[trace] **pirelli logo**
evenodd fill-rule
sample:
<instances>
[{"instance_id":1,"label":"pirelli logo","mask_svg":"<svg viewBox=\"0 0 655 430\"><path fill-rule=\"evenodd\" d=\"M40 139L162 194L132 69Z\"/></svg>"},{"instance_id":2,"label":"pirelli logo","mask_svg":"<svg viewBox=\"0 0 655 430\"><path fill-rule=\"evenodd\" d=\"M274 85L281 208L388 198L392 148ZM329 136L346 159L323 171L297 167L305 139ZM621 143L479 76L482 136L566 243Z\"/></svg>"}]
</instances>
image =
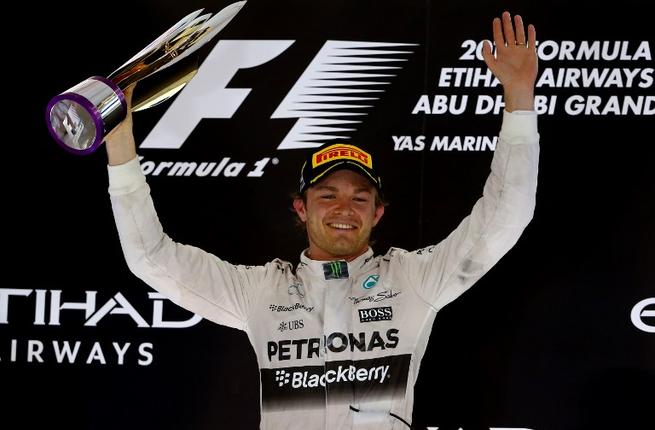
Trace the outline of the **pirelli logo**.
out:
<instances>
[{"instance_id":1,"label":"pirelli logo","mask_svg":"<svg viewBox=\"0 0 655 430\"><path fill-rule=\"evenodd\" d=\"M336 144L327 147L314 155L312 159L312 167L315 168L329 161L342 159L353 160L358 162L372 169L372 160L370 154L352 145Z\"/></svg>"}]
</instances>

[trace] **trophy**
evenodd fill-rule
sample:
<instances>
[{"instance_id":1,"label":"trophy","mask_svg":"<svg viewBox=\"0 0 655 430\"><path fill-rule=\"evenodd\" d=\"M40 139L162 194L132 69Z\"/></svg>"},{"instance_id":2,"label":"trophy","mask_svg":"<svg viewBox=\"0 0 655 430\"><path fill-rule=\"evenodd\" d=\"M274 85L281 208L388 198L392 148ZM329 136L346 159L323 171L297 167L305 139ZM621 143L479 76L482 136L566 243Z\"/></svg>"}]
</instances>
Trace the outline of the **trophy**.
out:
<instances>
[{"instance_id":1,"label":"trophy","mask_svg":"<svg viewBox=\"0 0 655 430\"><path fill-rule=\"evenodd\" d=\"M87 155L94 152L102 143L105 136L125 118L128 108L123 91L131 85L179 62L193 53L209 41L230 22L247 1L241 1L229 5L212 17L212 13L202 14L203 8L191 13L183 18L107 77L93 76L54 97L48 104L46 110L46 121L49 132L56 142L67 151L80 155ZM166 78L159 81L157 86L133 102L132 111L142 110L160 103L177 93L194 77L198 67L186 65L171 73L162 73Z\"/></svg>"}]
</instances>

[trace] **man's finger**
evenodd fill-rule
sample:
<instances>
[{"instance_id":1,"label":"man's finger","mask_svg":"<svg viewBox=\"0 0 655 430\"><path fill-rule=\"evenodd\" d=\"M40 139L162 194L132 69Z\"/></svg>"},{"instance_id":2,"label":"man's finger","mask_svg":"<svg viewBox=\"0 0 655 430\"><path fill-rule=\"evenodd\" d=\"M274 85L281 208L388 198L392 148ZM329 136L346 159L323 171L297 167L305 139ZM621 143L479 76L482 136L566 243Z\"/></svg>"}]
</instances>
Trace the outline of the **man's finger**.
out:
<instances>
[{"instance_id":1,"label":"man's finger","mask_svg":"<svg viewBox=\"0 0 655 430\"><path fill-rule=\"evenodd\" d=\"M491 43L488 39L483 41L482 54L483 58L487 66L491 68L491 66L495 60L494 56L493 55L493 48Z\"/></svg>"},{"instance_id":2,"label":"man's finger","mask_svg":"<svg viewBox=\"0 0 655 430\"><path fill-rule=\"evenodd\" d=\"M526 40L524 26L521 15L516 15L514 18L515 29L516 35L516 42L521 44L525 44Z\"/></svg>"},{"instance_id":3,"label":"man's finger","mask_svg":"<svg viewBox=\"0 0 655 430\"><path fill-rule=\"evenodd\" d=\"M493 36L494 42L497 48L501 47L505 45L505 40L502 33L502 26L500 18L494 18L493 23Z\"/></svg>"},{"instance_id":4,"label":"man's finger","mask_svg":"<svg viewBox=\"0 0 655 430\"><path fill-rule=\"evenodd\" d=\"M536 45L536 30L534 26L535 25L530 24L528 27L528 45L531 49L535 49Z\"/></svg>"},{"instance_id":5,"label":"man's finger","mask_svg":"<svg viewBox=\"0 0 655 430\"><path fill-rule=\"evenodd\" d=\"M513 45L516 40L513 28L510 14L507 11L502 14L503 31L505 38L505 42L509 45Z\"/></svg>"}]
</instances>

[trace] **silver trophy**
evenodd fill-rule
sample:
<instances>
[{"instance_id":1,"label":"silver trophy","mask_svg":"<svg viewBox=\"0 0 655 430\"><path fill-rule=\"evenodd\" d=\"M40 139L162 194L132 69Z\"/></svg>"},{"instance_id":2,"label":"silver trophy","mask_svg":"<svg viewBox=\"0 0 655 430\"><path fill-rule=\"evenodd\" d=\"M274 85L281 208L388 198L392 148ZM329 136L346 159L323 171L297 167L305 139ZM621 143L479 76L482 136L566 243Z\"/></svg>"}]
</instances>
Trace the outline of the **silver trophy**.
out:
<instances>
[{"instance_id":1,"label":"silver trophy","mask_svg":"<svg viewBox=\"0 0 655 430\"><path fill-rule=\"evenodd\" d=\"M123 91L132 84L174 65L200 48L225 27L244 5L246 0L228 5L213 17L211 13L201 15L202 9L196 11L183 18L146 47L107 77L93 76L53 98L48 104L46 110L46 121L49 132L58 144L68 151L80 155L86 155L92 153L103 143L104 137L124 119L128 109ZM139 100L134 101L132 111L142 110L162 102L180 91L193 77L197 70L197 65L186 65L170 73L146 94L142 94Z\"/></svg>"}]
</instances>

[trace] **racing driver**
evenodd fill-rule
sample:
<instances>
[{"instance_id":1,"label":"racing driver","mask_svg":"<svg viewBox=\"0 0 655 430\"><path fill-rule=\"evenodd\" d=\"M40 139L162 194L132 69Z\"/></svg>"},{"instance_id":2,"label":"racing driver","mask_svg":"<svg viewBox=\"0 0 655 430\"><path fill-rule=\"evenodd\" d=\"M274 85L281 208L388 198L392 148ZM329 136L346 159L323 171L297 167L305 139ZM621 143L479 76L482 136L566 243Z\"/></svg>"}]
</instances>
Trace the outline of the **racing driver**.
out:
<instances>
[{"instance_id":1,"label":"racing driver","mask_svg":"<svg viewBox=\"0 0 655 430\"><path fill-rule=\"evenodd\" d=\"M539 147L534 99L537 64L534 26L528 26L526 33L521 17L504 13L492 22L496 56L489 41L484 43L483 58L503 87L505 110L499 138L484 191L470 213L449 236L437 244L411 252L392 247L385 255L375 256L368 243L371 232L386 210L380 198L381 184L374 152L352 144L327 144L309 153L300 173L299 193L292 205L306 228L309 245L302 253L297 267L277 259L262 266L236 266L200 249L174 242L163 232L136 155L131 115L107 137L109 188L115 220L126 260L133 273L177 304L213 322L245 331L256 353L261 375L261 429L410 429L415 383L433 322L438 311L474 284L515 244L532 217L535 204Z\"/></svg>"}]
</instances>

